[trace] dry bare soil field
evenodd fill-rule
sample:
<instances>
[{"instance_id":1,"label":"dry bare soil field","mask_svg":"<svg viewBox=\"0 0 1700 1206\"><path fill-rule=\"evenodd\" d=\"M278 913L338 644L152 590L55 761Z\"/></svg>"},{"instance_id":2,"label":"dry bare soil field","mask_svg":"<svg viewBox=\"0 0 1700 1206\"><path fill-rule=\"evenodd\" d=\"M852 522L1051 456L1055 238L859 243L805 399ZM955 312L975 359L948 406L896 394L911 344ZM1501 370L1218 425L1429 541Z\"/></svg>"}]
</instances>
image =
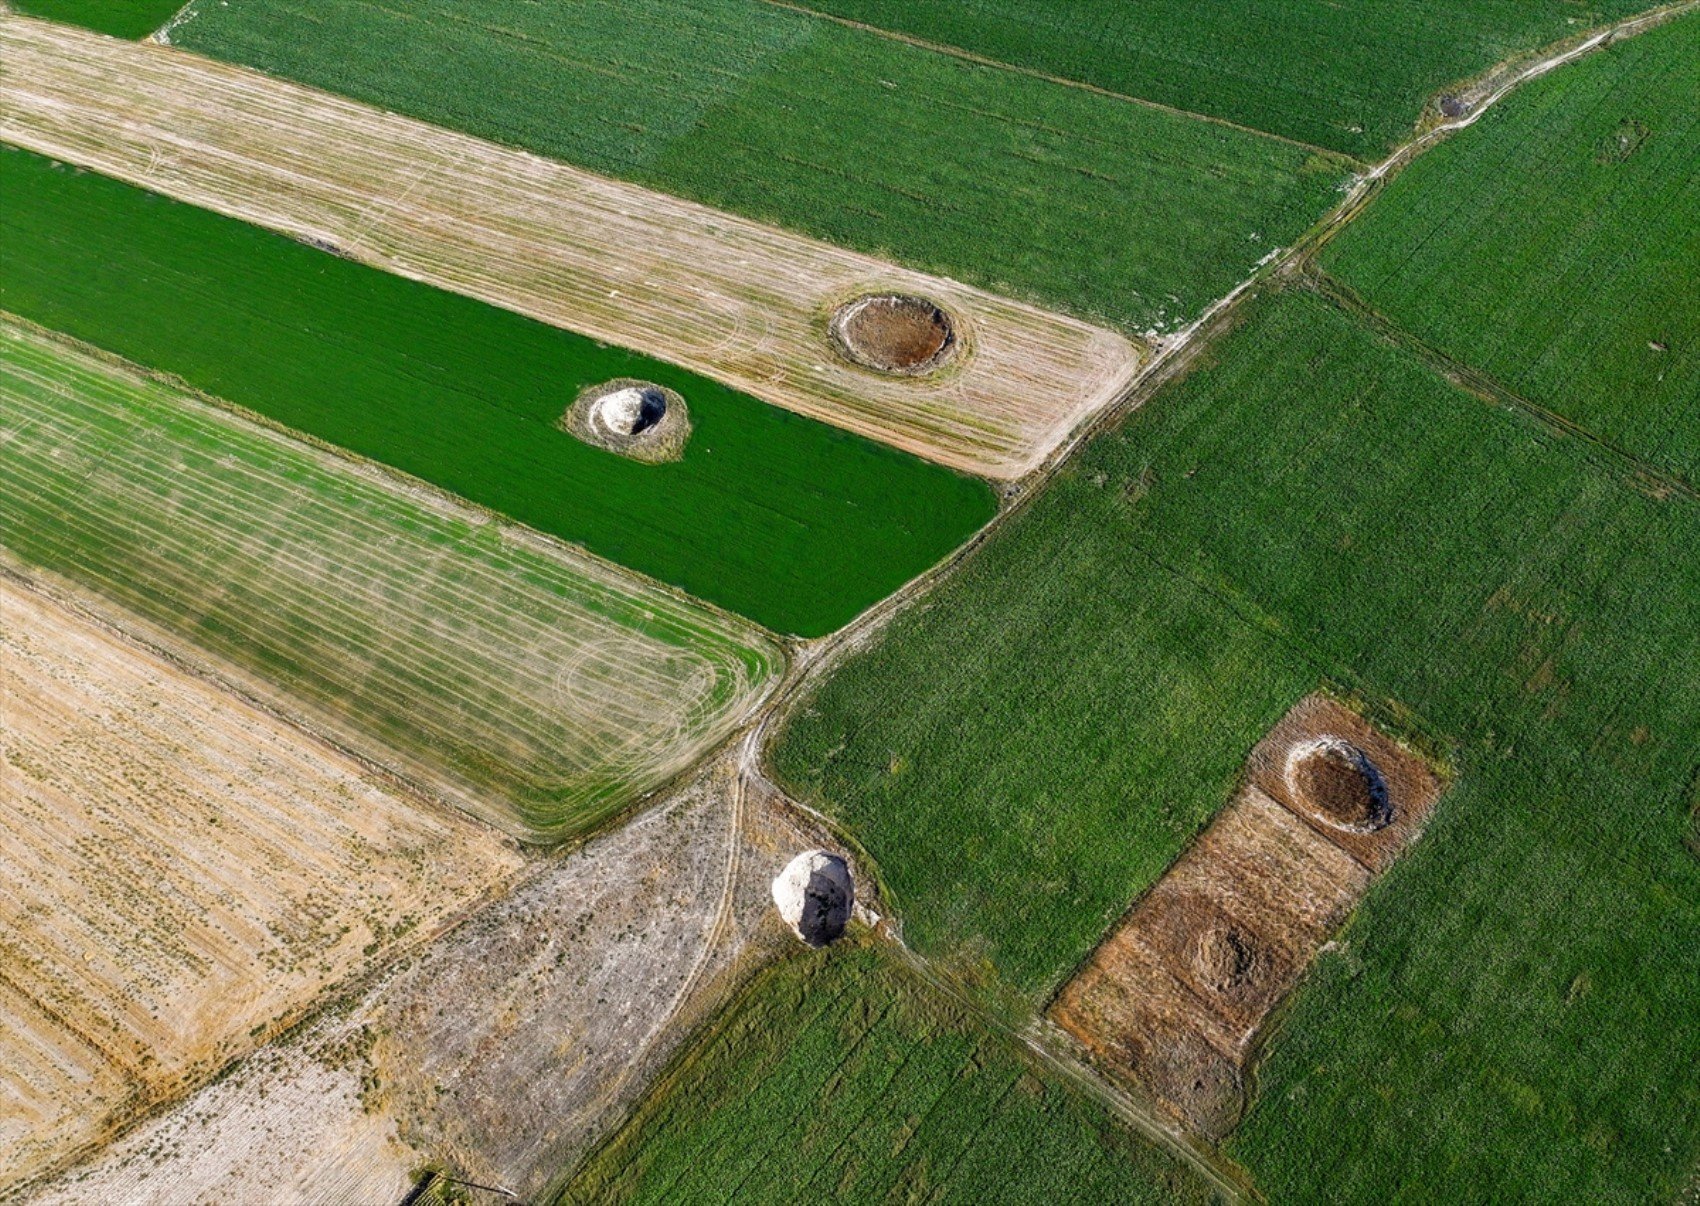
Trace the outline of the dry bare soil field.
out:
<instances>
[{"instance_id":1,"label":"dry bare soil field","mask_svg":"<svg viewBox=\"0 0 1700 1206\"><path fill-rule=\"evenodd\" d=\"M301 1017L324 991L394 948L416 946L519 867L518 853L480 825L398 794L346 758L71 610L0 575L0 706L5 718L0 776L0 1009L0 1193L100 1140L128 1117L201 1081Z\"/></svg>"},{"instance_id":2,"label":"dry bare soil field","mask_svg":"<svg viewBox=\"0 0 1700 1206\"><path fill-rule=\"evenodd\" d=\"M769 880L795 849L821 839L775 802L744 791L723 759L656 807L562 859L533 865L512 892L367 990L252 1058L29 1197L38 1206L115 1198L148 1203L298 1201L399 1202L429 1168L537 1199L605 1132L692 1030L756 969L791 946L770 905Z\"/></svg>"}]
</instances>

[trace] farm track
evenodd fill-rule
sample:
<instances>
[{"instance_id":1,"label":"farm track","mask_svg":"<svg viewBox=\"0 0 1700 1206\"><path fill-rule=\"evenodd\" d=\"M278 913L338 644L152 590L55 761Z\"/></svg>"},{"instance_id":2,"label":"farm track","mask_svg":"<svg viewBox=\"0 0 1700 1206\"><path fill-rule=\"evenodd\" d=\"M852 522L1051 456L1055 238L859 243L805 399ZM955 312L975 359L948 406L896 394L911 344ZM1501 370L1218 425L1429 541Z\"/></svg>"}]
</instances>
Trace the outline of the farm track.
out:
<instances>
[{"instance_id":1,"label":"farm track","mask_svg":"<svg viewBox=\"0 0 1700 1206\"><path fill-rule=\"evenodd\" d=\"M140 635L192 666L205 663L197 644L222 660L215 675L266 707L522 838L553 841L582 831L637 794L663 785L724 739L764 694L783 663L783 652L756 628L572 549L487 519L449 500L316 450L24 328L0 324L0 396L5 399L7 441L0 460L13 555L100 592L137 617Z\"/></svg>"},{"instance_id":2,"label":"farm track","mask_svg":"<svg viewBox=\"0 0 1700 1206\"><path fill-rule=\"evenodd\" d=\"M969 473L1010 481L1032 470L1086 418L1121 394L1139 367L1142 352L1121 335L1065 317L569 166L157 44L131 44L17 16L0 16L0 47L9 67L0 83L0 139L185 201L292 235L364 262L691 368L770 402ZM825 320L836 306L862 293L890 291L927 295L956 315L965 346L951 365L927 378L888 377L852 367L832 351Z\"/></svg>"}]
</instances>

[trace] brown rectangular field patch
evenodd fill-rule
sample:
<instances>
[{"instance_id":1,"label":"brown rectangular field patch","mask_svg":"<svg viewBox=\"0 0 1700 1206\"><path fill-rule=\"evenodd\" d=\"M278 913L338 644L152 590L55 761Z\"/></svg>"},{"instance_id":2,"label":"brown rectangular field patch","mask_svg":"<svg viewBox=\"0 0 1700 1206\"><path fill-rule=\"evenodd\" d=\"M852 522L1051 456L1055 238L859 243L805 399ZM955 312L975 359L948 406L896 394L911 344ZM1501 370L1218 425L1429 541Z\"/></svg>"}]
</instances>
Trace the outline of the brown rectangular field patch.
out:
<instances>
[{"instance_id":1,"label":"brown rectangular field patch","mask_svg":"<svg viewBox=\"0 0 1700 1206\"><path fill-rule=\"evenodd\" d=\"M1135 1081L1202 1133L1218 1137L1233 1127L1243 1107L1242 1075L1264 1021L1297 983L1311 960L1349 915L1374 878L1417 835L1440 795L1440 780L1421 759L1336 702L1315 694L1298 703L1251 753L1242 790L1139 902L1056 997L1050 1015L1113 1073Z\"/></svg>"}]
</instances>

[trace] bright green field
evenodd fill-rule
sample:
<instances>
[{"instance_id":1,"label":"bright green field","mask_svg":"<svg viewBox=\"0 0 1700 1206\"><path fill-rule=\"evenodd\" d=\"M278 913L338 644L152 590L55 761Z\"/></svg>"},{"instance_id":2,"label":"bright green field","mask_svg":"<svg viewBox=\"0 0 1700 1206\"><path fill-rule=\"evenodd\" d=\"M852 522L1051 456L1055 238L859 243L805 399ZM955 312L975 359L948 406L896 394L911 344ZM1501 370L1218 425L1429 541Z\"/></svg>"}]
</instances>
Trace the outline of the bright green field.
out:
<instances>
[{"instance_id":1,"label":"bright green field","mask_svg":"<svg viewBox=\"0 0 1700 1206\"><path fill-rule=\"evenodd\" d=\"M1700 748L1700 508L1682 495L1659 500L1638 489L1631 470L1590 443L1463 394L1312 296L1262 302L1211 363L1093 446L919 615L894 625L882 645L848 663L792 728L775 756L786 778L853 827L896 887L910 941L929 953L983 941L1007 979L1038 991L1060 980L1101 930L1102 912L1053 867L1101 868L1108 813L1123 821L1125 865L1152 865L1157 816L1216 800L1264 722L1321 676L1357 692L1447 748L1460 776L1422 841L1369 893L1337 954L1319 961L1258 1074L1258 1103L1229 1146L1273 1200L1605 1200L1669 1200L1700 1157L1700 997L1694 991L1693 952L1700 947L1700 863L1684 845ZM1082 793L1083 763L1116 746L1124 784ZM1139 654L1149 646L1215 669L1143 671ZM966 890L972 900L954 932L934 921ZM922 843L903 812L927 812L937 837ZM1172 597L1195 599L1191 611L1139 619ZM1081 623L1051 631L1032 620L1078 610ZM1196 729L1222 731L1215 743L1174 739ZM1049 781L1028 769L1049 745Z\"/></svg>"},{"instance_id":2,"label":"bright green field","mask_svg":"<svg viewBox=\"0 0 1700 1206\"><path fill-rule=\"evenodd\" d=\"M943 556L995 511L994 496L985 484L766 404L691 373L307 247L282 236L20 151L0 150L0 236L7 246L0 307L180 378L198 389L408 473L784 632L810 636L832 630ZM584 444L553 425L582 385L624 375L651 379L680 391L690 405L694 433L681 462L646 466Z\"/></svg>"},{"instance_id":3,"label":"bright green field","mask_svg":"<svg viewBox=\"0 0 1700 1206\"><path fill-rule=\"evenodd\" d=\"M1700 19L1689 17L1614 46L1521 89L1477 123L1415 161L1370 208L1329 246L1323 262L1378 310L1431 345L1489 374L1507 388L1670 472L1700 485Z\"/></svg>"},{"instance_id":4,"label":"bright green field","mask_svg":"<svg viewBox=\"0 0 1700 1206\"><path fill-rule=\"evenodd\" d=\"M752 0L581 0L571 3L490 0L472 7L450 0L416 0L400 6L353 0L205 0L173 36L178 44L840 243L1129 329L1176 326L1232 287L1273 247L1289 243L1328 208L1343 164L1272 140L919 49Z\"/></svg>"},{"instance_id":5,"label":"bright green field","mask_svg":"<svg viewBox=\"0 0 1700 1206\"><path fill-rule=\"evenodd\" d=\"M1648 7L1636 0L1471 0L1466 4L1423 4L1410 0L1254 0L1232 4L1207 4L1195 0L940 0L809 0L808 7L975 52L984 56L1372 159L1411 130L1425 101L1448 85L1510 57Z\"/></svg>"},{"instance_id":6,"label":"bright green field","mask_svg":"<svg viewBox=\"0 0 1700 1206\"><path fill-rule=\"evenodd\" d=\"M182 5L182 0L10 0L13 10L44 18L82 26L120 38L135 39L144 37L163 25Z\"/></svg>"},{"instance_id":7,"label":"bright green field","mask_svg":"<svg viewBox=\"0 0 1700 1206\"><path fill-rule=\"evenodd\" d=\"M1169 1202L1207 1201L1204 1186L1187 1170L1131 1135L1100 1107L1065 1088L877 948L853 947L801 954L764 972L653 1090L631 1122L581 1168L558 1201L706 1201Z\"/></svg>"}]
</instances>

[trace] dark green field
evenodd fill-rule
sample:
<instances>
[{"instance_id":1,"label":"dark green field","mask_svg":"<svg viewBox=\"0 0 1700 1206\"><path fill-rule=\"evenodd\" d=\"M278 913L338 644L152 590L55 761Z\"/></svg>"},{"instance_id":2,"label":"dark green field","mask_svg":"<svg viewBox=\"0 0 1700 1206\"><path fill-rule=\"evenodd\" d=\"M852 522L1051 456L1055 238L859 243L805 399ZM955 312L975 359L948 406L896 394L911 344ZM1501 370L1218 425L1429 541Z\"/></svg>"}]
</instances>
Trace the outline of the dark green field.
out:
<instances>
[{"instance_id":1,"label":"dark green field","mask_svg":"<svg viewBox=\"0 0 1700 1206\"><path fill-rule=\"evenodd\" d=\"M654 1089L633 1120L579 1170L558 1201L703 1201L1158 1202L1205 1201L1205 1187L1189 1171L1129 1134L1102 1108L1067 1089L883 952L865 946L799 955L763 973Z\"/></svg>"},{"instance_id":2,"label":"dark green field","mask_svg":"<svg viewBox=\"0 0 1700 1206\"><path fill-rule=\"evenodd\" d=\"M145 37L168 21L182 5L182 0L11 0L11 6L17 11L48 19L82 26L120 38L135 39Z\"/></svg>"},{"instance_id":3,"label":"dark green field","mask_svg":"<svg viewBox=\"0 0 1700 1206\"><path fill-rule=\"evenodd\" d=\"M1133 330L1177 326L1236 283L1274 246L1288 244L1326 210L1345 172L1342 162L1251 134L936 54L752 0L583 0L569 5L487 0L472 13L453 0L418 0L400 8L358 0L205 0L173 37L182 45L876 254Z\"/></svg>"},{"instance_id":4,"label":"dark green field","mask_svg":"<svg viewBox=\"0 0 1700 1206\"><path fill-rule=\"evenodd\" d=\"M1648 7L1633 0L1473 0L1468 4L1419 5L1406 0L1257 0L1229 5L1206 5L1197 0L1063 0L809 0L805 6L963 49L996 59L1374 160L1411 130L1425 101L1451 83L1477 74L1504 59Z\"/></svg>"},{"instance_id":5,"label":"dark green field","mask_svg":"<svg viewBox=\"0 0 1700 1206\"><path fill-rule=\"evenodd\" d=\"M0 228L7 248L0 307L180 378L199 389L401 470L761 622L776 631L812 636L833 629L944 555L994 512L994 496L984 484L750 398L694 374L322 252L272 233L22 152L0 151ZM690 404L694 431L683 461L647 466L586 445L553 426L582 385L621 376L646 377L678 390Z\"/></svg>"},{"instance_id":6,"label":"dark green field","mask_svg":"<svg viewBox=\"0 0 1700 1206\"><path fill-rule=\"evenodd\" d=\"M1671 473L1700 485L1700 20L1690 16L1612 47L1519 90L1475 125L1419 158L1329 247L1323 263L1379 311L1435 348L1491 376L1508 389Z\"/></svg>"},{"instance_id":7,"label":"dark green field","mask_svg":"<svg viewBox=\"0 0 1700 1206\"><path fill-rule=\"evenodd\" d=\"M1039 991L1062 978L1101 928L1101 910L1052 867L1096 868L1115 817L1130 867L1179 804L1185 825L1205 813L1265 722L1320 678L1352 691L1448 752L1459 776L1421 843L1372 890L1336 955L1320 960L1258 1074L1258 1104L1229 1146L1273 1200L1385 1201L1392 1187L1420 1200L1669 1200L1700 1158L1700 998L1694 991L1693 952L1700 947L1700 861L1684 846L1700 752L1700 505L1642 491L1634 465L1528 416L1468 397L1314 296L1263 301L1208 365L1094 445L915 617L840 671L777 749L778 768L809 798L851 823L897 889L911 943L932 954L985 943L1008 979ZM1080 792L1083 762L1118 744L1124 786ZM1145 647L1220 669L1209 671L1138 670ZM1148 622L1152 600L1196 599L1191 611ZM902 813L925 812L938 834L921 843ZM1080 610L1080 625L1049 631L1034 619ZM932 920L958 899L967 902L954 933ZM893 766L908 776L904 796L886 786ZM1174 732L1220 731L1187 747Z\"/></svg>"}]
</instances>

